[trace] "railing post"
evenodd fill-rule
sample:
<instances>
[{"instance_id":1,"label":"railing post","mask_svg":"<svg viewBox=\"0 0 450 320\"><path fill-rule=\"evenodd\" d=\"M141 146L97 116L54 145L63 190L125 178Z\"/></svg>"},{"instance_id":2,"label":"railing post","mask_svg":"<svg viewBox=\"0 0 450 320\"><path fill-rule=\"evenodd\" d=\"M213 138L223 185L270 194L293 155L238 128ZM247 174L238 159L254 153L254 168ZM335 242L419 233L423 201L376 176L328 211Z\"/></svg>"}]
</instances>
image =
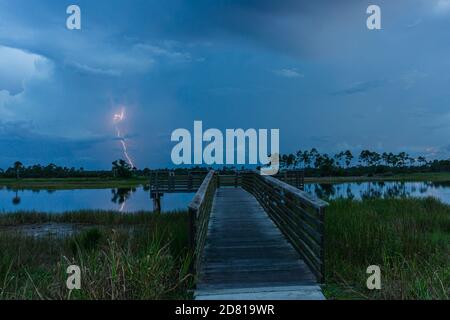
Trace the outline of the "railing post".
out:
<instances>
[{"instance_id":1,"label":"railing post","mask_svg":"<svg viewBox=\"0 0 450 320\"><path fill-rule=\"evenodd\" d=\"M319 218L322 222L320 227L319 232L321 236L321 254L320 252L321 258L320 256L321 264L321 279L319 279L320 283L325 283L325 207L321 207L318 212Z\"/></svg>"},{"instance_id":2,"label":"railing post","mask_svg":"<svg viewBox=\"0 0 450 320\"><path fill-rule=\"evenodd\" d=\"M305 189L305 170L302 170L301 173L301 183L300 188L303 192Z\"/></svg>"},{"instance_id":3,"label":"railing post","mask_svg":"<svg viewBox=\"0 0 450 320\"><path fill-rule=\"evenodd\" d=\"M197 212L189 207L189 220L188 225L189 231L188 229L190 251L193 253L192 262L190 265L190 271L191 275L196 273L195 266L195 262L197 258L195 253L196 239L196 226Z\"/></svg>"},{"instance_id":4,"label":"railing post","mask_svg":"<svg viewBox=\"0 0 450 320\"><path fill-rule=\"evenodd\" d=\"M171 172L169 173L168 182L168 190L171 191L175 191L175 172Z\"/></svg>"},{"instance_id":5,"label":"railing post","mask_svg":"<svg viewBox=\"0 0 450 320\"><path fill-rule=\"evenodd\" d=\"M193 183L192 175L190 171L188 173L188 190L191 191L192 191Z\"/></svg>"},{"instance_id":6,"label":"railing post","mask_svg":"<svg viewBox=\"0 0 450 320\"><path fill-rule=\"evenodd\" d=\"M258 179L257 173L253 172L252 171L251 178L251 190L252 194L255 194L256 182L257 177Z\"/></svg>"}]
</instances>

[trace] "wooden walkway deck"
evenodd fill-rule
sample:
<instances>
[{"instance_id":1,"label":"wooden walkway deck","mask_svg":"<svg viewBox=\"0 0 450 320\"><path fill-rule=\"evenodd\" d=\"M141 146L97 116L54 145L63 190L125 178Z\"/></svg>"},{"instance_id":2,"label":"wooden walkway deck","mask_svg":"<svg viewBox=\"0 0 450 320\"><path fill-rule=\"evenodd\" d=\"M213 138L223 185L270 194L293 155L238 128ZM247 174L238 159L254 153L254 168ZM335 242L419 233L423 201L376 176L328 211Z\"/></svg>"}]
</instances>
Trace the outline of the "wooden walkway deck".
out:
<instances>
[{"instance_id":1,"label":"wooden walkway deck","mask_svg":"<svg viewBox=\"0 0 450 320\"><path fill-rule=\"evenodd\" d=\"M324 297L314 275L292 246L286 239L258 202L255 197L241 188L219 188L216 192L212 206L211 215L195 296L199 300L320 300Z\"/></svg>"}]
</instances>

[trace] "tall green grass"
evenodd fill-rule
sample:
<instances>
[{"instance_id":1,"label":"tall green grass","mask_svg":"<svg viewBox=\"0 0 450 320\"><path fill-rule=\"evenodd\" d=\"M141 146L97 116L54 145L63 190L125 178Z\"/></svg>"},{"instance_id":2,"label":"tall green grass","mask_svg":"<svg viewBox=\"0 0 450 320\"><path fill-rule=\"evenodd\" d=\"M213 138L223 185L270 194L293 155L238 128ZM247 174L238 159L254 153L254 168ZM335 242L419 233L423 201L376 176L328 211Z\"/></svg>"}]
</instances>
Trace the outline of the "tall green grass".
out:
<instances>
[{"instance_id":1,"label":"tall green grass","mask_svg":"<svg viewBox=\"0 0 450 320\"><path fill-rule=\"evenodd\" d=\"M359 201L337 200L332 202L326 213L326 266L327 278L326 295L331 298L409 299L448 299L450 295L450 207L432 198L426 199L379 199ZM382 275L382 290L369 291L366 287L367 276L366 270L369 265L380 265Z\"/></svg>"},{"instance_id":2,"label":"tall green grass","mask_svg":"<svg viewBox=\"0 0 450 320\"><path fill-rule=\"evenodd\" d=\"M189 299L189 289L193 283L189 274L190 254L188 249L187 214L181 213L158 215L149 213L132 215L109 212L76 212L62 215L26 214L10 215L0 218L0 225L54 222L86 223L81 232L67 238L50 237L38 238L27 237L20 233L0 233L0 299L98 299L102 300L117 299ZM70 291L66 288L66 268L70 265L79 265L82 272L82 289Z\"/></svg>"},{"instance_id":3,"label":"tall green grass","mask_svg":"<svg viewBox=\"0 0 450 320\"><path fill-rule=\"evenodd\" d=\"M50 215L42 213L23 213L0 216L0 299L190 299L189 291L192 285L192 279L188 271L191 256L188 248L187 213L179 213L158 215L149 213L126 214L104 211L82 211L56 215ZM430 198L426 199L380 199L359 201L343 200L332 201L326 213L326 279L325 293L328 298L395 299L448 299L450 294L450 207ZM19 233L1 232L2 228L26 224L47 223L47 222L83 224L82 232L67 238L54 237L40 238L30 238ZM66 267L73 264L80 266L82 270L82 290L69 292L66 287ZM369 291L366 287L368 265L380 265L382 274L382 290Z\"/></svg>"}]
</instances>

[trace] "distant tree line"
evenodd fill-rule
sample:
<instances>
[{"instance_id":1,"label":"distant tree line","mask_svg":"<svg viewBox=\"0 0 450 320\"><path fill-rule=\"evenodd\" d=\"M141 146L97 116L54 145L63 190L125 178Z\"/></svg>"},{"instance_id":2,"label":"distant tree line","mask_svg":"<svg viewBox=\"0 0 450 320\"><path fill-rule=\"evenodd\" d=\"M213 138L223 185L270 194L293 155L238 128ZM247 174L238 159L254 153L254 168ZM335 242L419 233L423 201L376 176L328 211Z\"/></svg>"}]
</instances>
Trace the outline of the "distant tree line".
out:
<instances>
[{"instance_id":1,"label":"distant tree line","mask_svg":"<svg viewBox=\"0 0 450 320\"><path fill-rule=\"evenodd\" d=\"M390 152L379 153L374 151L367 150L362 150L358 155L354 155L350 150L343 151L332 155L325 153L320 153L317 149L313 149L304 151L300 150L293 154L284 154L280 156L280 167L283 169L304 169L306 173L313 175L356 175L389 173L433 171L433 172L450 171L450 160L438 160L428 161L424 156L412 157L407 152L401 152L397 154Z\"/></svg>"},{"instance_id":2,"label":"distant tree line","mask_svg":"<svg viewBox=\"0 0 450 320\"><path fill-rule=\"evenodd\" d=\"M326 153L320 153L316 148L310 150L298 151L293 154L281 154L280 159L280 168L284 170L303 169L306 176L355 176L381 174L427 172L439 172L450 171L450 160L436 160L428 161L424 156L412 157L404 151L397 154L384 152L380 153L368 150L363 150L356 156L349 150L330 155ZM120 159L113 162L110 170L87 170L83 168L63 167L52 164L44 166L40 165L24 166L20 161L16 161L13 165L5 170L0 168L0 178L18 179L23 178L120 178L147 177L152 171L148 168L140 170L132 167L125 161ZM168 171L182 172L191 171L207 171L209 168L196 166L192 168L162 169ZM218 171L225 174L236 171L238 168L225 166Z\"/></svg>"},{"instance_id":3,"label":"distant tree line","mask_svg":"<svg viewBox=\"0 0 450 320\"><path fill-rule=\"evenodd\" d=\"M5 170L0 168L0 178L20 179L21 178L115 178L129 178L135 176L144 176L149 174L150 169L139 170L130 166L123 160L118 160L113 162L111 170L86 170L83 168L67 167L63 167L53 164L49 164L45 166L41 165L24 166L20 161L16 161L13 165Z\"/></svg>"}]
</instances>

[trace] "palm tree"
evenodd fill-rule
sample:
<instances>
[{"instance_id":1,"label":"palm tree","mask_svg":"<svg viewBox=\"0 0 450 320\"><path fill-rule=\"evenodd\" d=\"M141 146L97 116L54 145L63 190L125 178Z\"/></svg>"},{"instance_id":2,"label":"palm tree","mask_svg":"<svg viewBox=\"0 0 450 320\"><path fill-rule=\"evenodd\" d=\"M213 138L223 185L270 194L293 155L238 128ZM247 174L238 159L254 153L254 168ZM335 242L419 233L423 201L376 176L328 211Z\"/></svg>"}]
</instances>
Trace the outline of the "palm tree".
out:
<instances>
[{"instance_id":1,"label":"palm tree","mask_svg":"<svg viewBox=\"0 0 450 320\"><path fill-rule=\"evenodd\" d=\"M298 152L297 150L296 157L296 161L295 159L296 165L297 168L297 165L302 163L303 162L303 158L302 157L303 153L300 149Z\"/></svg>"},{"instance_id":2,"label":"palm tree","mask_svg":"<svg viewBox=\"0 0 450 320\"><path fill-rule=\"evenodd\" d=\"M354 157L350 150L348 150L344 152L345 157L345 161L347 168L349 167Z\"/></svg>"},{"instance_id":3,"label":"palm tree","mask_svg":"<svg viewBox=\"0 0 450 320\"><path fill-rule=\"evenodd\" d=\"M295 155L291 154L290 153L287 157L287 168L290 168L295 165L295 161L296 159Z\"/></svg>"},{"instance_id":4,"label":"palm tree","mask_svg":"<svg viewBox=\"0 0 450 320\"><path fill-rule=\"evenodd\" d=\"M425 157L423 156L419 156L417 160L420 165L422 165L422 166L427 164L427 161Z\"/></svg>"},{"instance_id":5,"label":"palm tree","mask_svg":"<svg viewBox=\"0 0 450 320\"><path fill-rule=\"evenodd\" d=\"M382 155L382 158L385 163L387 166L391 166L393 167L397 166L398 161L398 157L391 152L389 153L384 152Z\"/></svg>"},{"instance_id":6,"label":"palm tree","mask_svg":"<svg viewBox=\"0 0 450 320\"><path fill-rule=\"evenodd\" d=\"M368 150L362 150L359 157L359 162L368 166L370 166L371 161L370 156L371 156L371 152Z\"/></svg>"},{"instance_id":7,"label":"palm tree","mask_svg":"<svg viewBox=\"0 0 450 320\"><path fill-rule=\"evenodd\" d=\"M335 162L337 166L337 167L341 167L341 162L343 159L345 155L344 152L340 152L336 154L335 153L334 160L335 158Z\"/></svg>"},{"instance_id":8,"label":"palm tree","mask_svg":"<svg viewBox=\"0 0 450 320\"><path fill-rule=\"evenodd\" d=\"M320 159L319 159L321 156L319 152L318 152L316 148L312 148L310 152L309 153L309 157L311 162L313 162L315 167L317 167L317 163L319 162L320 164Z\"/></svg>"},{"instance_id":9,"label":"palm tree","mask_svg":"<svg viewBox=\"0 0 450 320\"><path fill-rule=\"evenodd\" d=\"M23 165L20 161L16 161L14 164L14 169L16 172L16 178L19 179L20 177L20 171L23 167Z\"/></svg>"},{"instance_id":10,"label":"palm tree","mask_svg":"<svg viewBox=\"0 0 450 320\"><path fill-rule=\"evenodd\" d=\"M376 165L376 166L380 163L381 159L381 155L379 153L375 152L371 152L370 155L370 159L371 165Z\"/></svg>"},{"instance_id":11,"label":"palm tree","mask_svg":"<svg viewBox=\"0 0 450 320\"><path fill-rule=\"evenodd\" d=\"M406 164L407 159L408 161L409 156L408 154L404 152L400 152L397 157L398 157L398 162L397 162L400 167L404 167Z\"/></svg>"},{"instance_id":12,"label":"palm tree","mask_svg":"<svg viewBox=\"0 0 450 320\"><path fill-rule=\"evenodd\" d=\"M302 153L301 157L304 164L304 168L308 167L309 168L311 164L311 160L310 153L306 150Z\"/></svg>"}]
</instances>

